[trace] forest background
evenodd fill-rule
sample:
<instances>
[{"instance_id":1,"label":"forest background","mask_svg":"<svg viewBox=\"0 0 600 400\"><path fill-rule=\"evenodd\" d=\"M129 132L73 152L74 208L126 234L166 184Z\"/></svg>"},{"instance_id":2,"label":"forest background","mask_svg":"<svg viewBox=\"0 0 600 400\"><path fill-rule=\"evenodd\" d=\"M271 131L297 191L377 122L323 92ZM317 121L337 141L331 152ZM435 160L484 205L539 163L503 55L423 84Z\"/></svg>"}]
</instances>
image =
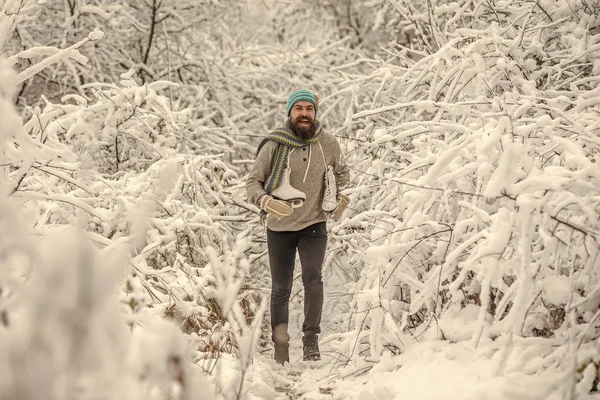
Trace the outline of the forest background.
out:
<instances>
[{"instance_id":1,"label":"forest background","mask_svg":"<svg viewBox=\"0 0 600 400\"><path fill-rule=\"evenodd\" d=\"M344 288L327 303L337 317L327 322L335 374L341 380L368 374L375 366L425 340L461 343L475 351L484 347L498 363L498 375L516 368L532 375L551 369L562 376L549 391L565 398L584 398L597 392L600 366L600 167L600 0L473 0L443 1L373 0L241 1L227 0L3 0L0 18L0 203L0 356L9 361L0 377L0 398L198 398L258 398L246 374L257 355L268 348L267 311L269 280L264 235L255 206L245 200L244 180L259 140L282 119L286 97L294 88L309 87L320 97L319 116L327 130L339 139L352 172L351 207L342 221L331 221L325 271Z\"/></svg>"}]
</instances>

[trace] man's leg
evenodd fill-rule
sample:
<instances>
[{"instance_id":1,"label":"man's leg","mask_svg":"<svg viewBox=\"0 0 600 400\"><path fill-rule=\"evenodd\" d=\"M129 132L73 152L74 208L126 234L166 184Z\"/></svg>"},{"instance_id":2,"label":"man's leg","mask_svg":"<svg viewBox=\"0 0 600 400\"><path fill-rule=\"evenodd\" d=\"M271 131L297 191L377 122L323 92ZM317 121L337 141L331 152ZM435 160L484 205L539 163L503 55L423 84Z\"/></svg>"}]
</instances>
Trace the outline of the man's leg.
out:
<instances>
[{"instance_id":1,"label":"man's leg","mask_svg":"<svg viewBox=\"0 0 600 400\"><path fill-rule=\"evenodd\" d=\"M304 339L303 337L305 359L320 359L317 341L317 334L321 332L320 325L324 298L323 294L322 267L325 255L327 242L327 237L326 224L322 222L306 228L300 232L300 237L298 243L298 248L302 269L302 277L304 289L304 321L303 325Z\"/></svg>"},{"instance_id":2,"label":"man's leg","mask_svg":"<svg viewBox=\"0 0 600 400\"><path fill-rule=\"evenodd\" d=\"M288 344L289 338L287 332L287 327L289 320L289 300L292 287L294 266L296 254L297 236L297 232L276 232L267 230L267 243L272 284L271 301L271 317L272 339L275 343L276 361L282 364L290 359L287 355Z\"/></svg>"}]
</instances>

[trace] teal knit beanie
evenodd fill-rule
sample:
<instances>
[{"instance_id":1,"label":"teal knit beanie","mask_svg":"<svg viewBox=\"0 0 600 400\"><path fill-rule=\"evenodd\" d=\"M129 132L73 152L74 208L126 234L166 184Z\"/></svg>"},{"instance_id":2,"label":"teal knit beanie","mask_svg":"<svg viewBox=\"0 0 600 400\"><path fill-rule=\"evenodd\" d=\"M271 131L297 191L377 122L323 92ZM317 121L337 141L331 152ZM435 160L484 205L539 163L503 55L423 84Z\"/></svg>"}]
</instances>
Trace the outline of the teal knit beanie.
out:
<instances>
[{"instance_id":1,"label":"teal knit beanie","mask_svg":"<svg viewBox=\"0 0 600 400\"><path fill-rule=\"evenodd\" d=\"M292 108L297 102L302 101L307 101L312 103L315 109L315 116L318 109L318 103L316 98L314 94L310 90L306 89L302 89L292 92L288 98L286 108L286 113L288 117Z\"/></svg>"}]
</instances>

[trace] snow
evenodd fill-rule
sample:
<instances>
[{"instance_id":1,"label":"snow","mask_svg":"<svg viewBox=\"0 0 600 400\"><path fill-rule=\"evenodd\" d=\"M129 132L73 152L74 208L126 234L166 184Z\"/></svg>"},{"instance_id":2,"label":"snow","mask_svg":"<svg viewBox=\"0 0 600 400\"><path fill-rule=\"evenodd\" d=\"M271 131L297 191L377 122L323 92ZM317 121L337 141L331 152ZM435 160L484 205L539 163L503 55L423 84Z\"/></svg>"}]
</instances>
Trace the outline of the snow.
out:
<instances>
[{"instance_id":1,"label":"snow","mask_svg":"<svg viewBox=\"0 0 600 400\"><path fill-rule=\"evenodd\" d=\"M556 383L564 380L564 374L553 370L524 373L520 370L508 368L504 373L498 373L502 360L498 345L493 343L473 349L468 342L433 341L414 344L401 355L393 356L387 353L376 362L354 367L354 373L347 367L345 371L339 364L328 358L311 365L299 359L299 340L294 340L291 345L296 347L291 356L292 363L281 367L265 356L258 356L248 372L253 383L249 390L249 399L281 399L294 398L317 399L400 399L407 398L421 400L448 399L475 400L483 398L496 400L515 399L539 399L555 400L564 399L565 388ZM534 365L540 359L532 358L527 362ZM321 351L326 355L329 349L324 345Z\"/></svg>"},{"instance_id":2,"label":"snow","mask_svg":"<svg viewBox=\"0 0 600 400\"><path fill-rule=\"evenodd\" d=\"M410 11L417 25L434 23L430 38L436 46L414 42L416 60L392 53L393 57L359 55L344 46L348 39L294 46L255 47L250 38L244 49L220 30L218 46L208 36L199 39L210 51L198 58L192 38L182 37L176 52L168 50L172 9L160 10L161 31L148 64L124 60L135 67L111 79L72 66L99 63L106 39L119 43L114 30L84 30L116 15L105 6L79 5L75 15L80 32L51 32L57 36L86 38L69 46L31 45L33 26L25 24L17 51L0 59L0 356L7 361L0 369L0 398L237 399L596 400L600 361L600 256L598 138L599 71L596 17L585 15L584 4L513 2L486 24L491 7L477 7L472 16L470 1L435 5L424 14ZM303 292L298 262L290 304L291 363L281 366L273 362L268 323L269 284L264 232L257 222L256 207L244 201L243 176L256 148L249 142L273 123L277 103L284 103L286 89L311 75L322 94L332 132L338 135L352 167L351 205L344 219L329 222L329 246L323 273L326 290L320 338L322 361L302 361ZM13 107L17 85L31 80L43 70L60 82L64 65L88 83L75 93L60 93L61 104L43 97L43 107L18 111ZM0 15L0 45L7 43L14 25L45 9L8 0ZM394 28L397 2L370 1L377 12L371 27L382 33ZM172 82L173 73L195 67L201 68L204 81ZM287 2L285 10L302 17L306 5ZM252 22L258 26L268 18L255 11ZM539 10L550 10L553 21L549 24ZM280 2L262 2L280 12ZM181 6L191 14L196 10L186 2ZM140 85L140 68L148 74ZM115 17L115 25L128 23Z\"/></svg>"},{"instance_id":3,"label":"snow","mask_svg":"<svg viewBox=\"0 0 600 400\"><path fill-rule=\"evenodd\" d=\"M507 376L496 376L495 371L498 361L488 358L485 354L489 349L481 349L474 351L467 346L458 344L450 344L446 342L436 342L412 346L405 354L394 359L383 360L366 376L351 383L344 383L340 386L346 390L343 394L333 398L364 399L396 399L407 398L423 400L446 399L492 399L527 398L528 392L533 392L547 386L555 376L539 376L529 377L521 373L507 374ZM546 399L559 399L561 396L551 396Z\"/></svg>"},{"instance_id":4,"label":"snow","mask_svg":"<svg viewBox=\"0 0 600 400\"><path fill-rule=\"evenodd\" d=\"M52 64L68 59L72 59L80 63L87 64L88 59L76 50L90 40L97 40L101 38L103 34L99 31L94 31L89 34L89 37L64 49L62 49L44 59L43 61L33 65L17 75L15 85L29 79L42 70ZM44 56L48 53L44 47L37 55ZM27 57L32 57L36 55L35 51L32 50L28 52Z\"/></svg>"},{"instance_id":5,"label":"snow","mask_svg":"<svg viewBox=\"0 0 600 400\"><path fill-rule=\"evenodd\" d=\"M478 346L474 347L470 339L477 322L480 306L470 305L447 314L418 341L414 340L397 356L383 350L381 357L363 359L351 362L341 358L336 340L339 335L328 329L320 337L322 360L314 363L301 361L301 310L293 309L289 321L298 321L290 326L291 342L290 357L291 363L281 366L272 361L272 349L262 354L256 354L246 373L246 392L247 399L377 399L409 399L424 400L444 399L477 400L483 398L497 400L538 400L563 400L570 390L569 370L552 368L544 362L544 355L550 351L549 345L538 339L520 339L506 342L501 339L483 338ZM239 378L238 367L232 360L225 360L224 365L230 366L221 370L223 385L233 388ZM329 275L326 286L326 296L334 296L340 282L334 275ZM546 291L550 296L560 295L564 288L553 279L549 279ZM589 386L595 369L588 367L593 371L585 371L583 383ZM331 320L336 310L326 307L324 320ZM374 299L377 293L364 294ZM299 282L295 280L294 288L299 289Z\"/></svg>"},{"instance_id":6,"label":"snow","mask_svg":"<svg viewBox=\"0 0 600 400\"><path fill-rule=\"evenodd\" d=\"M542 283L544 300L550 304L557 305L564 305L569 303L573 294L573 291L571 287L571 282L566 276L550 276L543 279Z\"/></svg>"}]
</instances>

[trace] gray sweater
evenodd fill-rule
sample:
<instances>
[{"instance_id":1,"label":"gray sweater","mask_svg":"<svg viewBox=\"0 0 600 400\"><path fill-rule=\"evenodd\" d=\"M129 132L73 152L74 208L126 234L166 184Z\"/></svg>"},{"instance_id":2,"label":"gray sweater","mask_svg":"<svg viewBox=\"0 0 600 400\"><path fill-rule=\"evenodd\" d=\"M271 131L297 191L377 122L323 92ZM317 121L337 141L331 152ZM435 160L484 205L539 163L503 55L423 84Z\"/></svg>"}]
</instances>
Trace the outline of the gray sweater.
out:
<instances>
[{"instance_id":1,"label":"gray sweater","mask_svg":"<svg viewBox=\"0 0 600 400\"><path fill-rule=\"evenodd\" d=\"M339 144L334 136L322 132L318 142L302 147L292 148L289 157L289 167L291 168L290 181L291 186L305 193L306 199L302 206L295 209L291 215L280 220L272 216L267 217L267 228L273 231L297 231L316 223L326 221L327 217L321 207L324 191L324 183L326 167L324 161L334 169L338 194L349 184L349 171L341 153ZM263 185L270 175L271 158L277 146L276 142L269 140L262 147L248 176L246 183L246 192L249 201L258 206L261 198L266 194Z\"/></svg>"}]
</instances>

